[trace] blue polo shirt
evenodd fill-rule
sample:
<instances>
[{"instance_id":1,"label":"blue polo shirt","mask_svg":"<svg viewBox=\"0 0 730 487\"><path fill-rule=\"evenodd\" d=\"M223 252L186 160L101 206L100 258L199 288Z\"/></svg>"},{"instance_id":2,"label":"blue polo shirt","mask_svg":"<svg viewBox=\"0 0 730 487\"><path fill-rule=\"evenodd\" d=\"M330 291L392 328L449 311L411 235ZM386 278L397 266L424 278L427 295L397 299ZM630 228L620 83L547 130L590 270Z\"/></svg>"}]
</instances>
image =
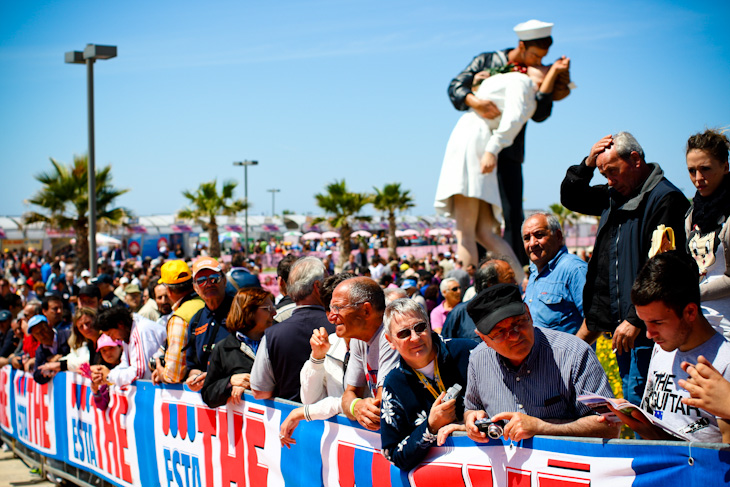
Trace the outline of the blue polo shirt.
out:
<instances>
[{"instance_id":1,"label":"blue polo shirt","mask_svg":"<svg viewBox=\"0 0 730 487\"><path fill-rule=\"evenodd\" d=\"M524 299L530 310L535 325L574 334L578 331L584 319L583 304L583 289L586 281L587 263L575 255L569 253L564 245L539 274L535 263L530 263L530 275Z\"/></svg>"}]
</instances>

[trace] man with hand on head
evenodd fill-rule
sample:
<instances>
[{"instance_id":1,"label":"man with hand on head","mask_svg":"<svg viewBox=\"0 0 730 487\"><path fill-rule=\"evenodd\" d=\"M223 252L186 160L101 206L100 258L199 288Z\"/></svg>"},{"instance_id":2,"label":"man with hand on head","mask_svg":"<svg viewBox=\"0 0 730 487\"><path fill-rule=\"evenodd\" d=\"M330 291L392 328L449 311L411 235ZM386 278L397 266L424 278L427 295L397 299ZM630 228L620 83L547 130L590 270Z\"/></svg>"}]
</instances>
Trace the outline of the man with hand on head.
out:
<instances>
[{"instance_id":1,"label":"man with hand on head","mask_svg":"<svg viewBox=\"0 0 730 487\"><path fill-rule=\"evenodd\" d=\"M641 401L653 344L645 335L645 326L631 302L631 287L642 265L648 260L655 230L669 228L673 229L677 249L685 249L684 217L690 205L681 191L665 178L661 167L655 163L646 163L643 149L631 133L622 132L606 136L593 145L588 156L579 164L569 168L561 185L561 203L570 210L600 217L593 255L588 265L583 297L585 319L576 336L591 344L604 332L612 332L612 345L616 351L619 370L622 379L624 397L635 405ZM608 180L608 184L590 185L596 169Z\"/></svg>"},{"instance_id":2,"label":"man with hand on head","mask_svg":"<svg viewBox=\"0 0 730 487\"><path fill-rule=\"evenodd\" d=\"M483 341L472 353L469 363L464 419L468 436L478 442L488 442L488 436L475 425L475 421L487 418L504 422L504 438L518 441L538 435L617 438L619 426L607 424L587 406L577 401L577 395L593 393L608 397L613 397L605 372L594 353L586 343L572 335L550 329L534 327L529 310L522 301L519 287L508 284L498 284L484 290L468 303L467 309L476 326L478 335Z\"/></svg>"},{"instance_id":3,"label":"man with hand on head","mask_svg":"<svg viewBox=\"0 0 730 487\"><path fill-rule=\"evenodd\" d=\"M431 329L424 309L416 302L408 298L392 301L385 310L384 319L385 335L390 345L400 356L400 364L387 375L383 386L381 416L381 439L383 455L402 470L410 470L423 460L431 446L435 445L443 427L456 422L463 416L464 405L461 393L452 398L445 398L448 389L457 384L463 389L466 385L469 356L476 343L468 339L455 339L445 342Z\"/></svg>"}]
</instances>

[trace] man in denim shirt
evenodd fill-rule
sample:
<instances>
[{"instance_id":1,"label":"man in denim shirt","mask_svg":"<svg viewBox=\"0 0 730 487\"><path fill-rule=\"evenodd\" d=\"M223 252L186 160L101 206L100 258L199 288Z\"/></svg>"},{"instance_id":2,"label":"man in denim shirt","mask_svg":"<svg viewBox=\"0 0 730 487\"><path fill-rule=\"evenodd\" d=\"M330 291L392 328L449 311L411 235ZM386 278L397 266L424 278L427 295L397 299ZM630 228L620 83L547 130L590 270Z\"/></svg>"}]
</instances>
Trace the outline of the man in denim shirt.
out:
<instances>
[{"instance_id":1,"label":"man in denim shirt","mask_svg":"<svg viewBox=\"0 0 730 487\"><path fill-rule=\"evenodd\" d=\"M530 260L530 275L525 295L525 302L529 308L535 325L574 334L578 331L584 319L583 306L583 290L586 278L587 264L583 260L567 251L559 221L555 216L547 213L535 213L526 219L522 226L522 234L525 251Z\"/></svg>"}]
</instances>

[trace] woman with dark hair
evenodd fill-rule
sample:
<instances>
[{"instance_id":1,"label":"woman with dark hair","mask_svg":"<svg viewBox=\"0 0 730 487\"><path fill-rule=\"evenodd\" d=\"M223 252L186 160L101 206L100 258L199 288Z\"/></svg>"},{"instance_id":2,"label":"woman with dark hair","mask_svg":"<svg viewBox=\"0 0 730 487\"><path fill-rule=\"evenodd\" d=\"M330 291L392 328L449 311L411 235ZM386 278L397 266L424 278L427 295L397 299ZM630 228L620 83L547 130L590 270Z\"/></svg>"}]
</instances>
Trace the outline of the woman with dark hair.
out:
<instances>
[{"instance_id":1,"label":"woman with dark hair","mask_svg":"<svg viewBox=\"0 0 730 487\"><path fill-rule=\"evenodd\" d=\"M730 232L728 226L728 218L730 214L730 179L728 163L728 155L730 143L723 133L713 130L707 130L690 137L687 143L686 162L690 178L697 190L685 222L688 250L698 264L700 275L700 295L704 315L717 331L730 339Z\"/></svg>"},{"instance_id":2,"label":"woman with dark hair","mask_svg":"<svg viewBox=\"0 0 730 487\"><path fill-rule=\"evenodd\" d=\"M204 401L209 407L215 408L224 405L230 398L237 405L245 389L250 389L250 374L258 347L266 329L272 325L276 311L273 301L273 295L262 288L246 288L239 291L232 302L225 326L231 334L216 345L211 355L205 380L201 393Z\"/></svg>"}]
</instances>

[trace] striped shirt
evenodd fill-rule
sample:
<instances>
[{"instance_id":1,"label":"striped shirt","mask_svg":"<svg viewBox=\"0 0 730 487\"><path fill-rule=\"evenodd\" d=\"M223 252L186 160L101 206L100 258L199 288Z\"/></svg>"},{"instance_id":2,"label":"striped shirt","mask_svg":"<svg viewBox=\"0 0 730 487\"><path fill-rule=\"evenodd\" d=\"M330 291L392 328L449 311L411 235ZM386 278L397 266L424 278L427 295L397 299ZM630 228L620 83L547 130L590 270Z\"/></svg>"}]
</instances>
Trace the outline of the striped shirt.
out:
<instances>
[{"instance_id":1,"label":"striped shirt","mask_svg":"<svg viewBox=\"0 0 730 487\"><path fill-rule=\"evenodd\" d=\"M592 413L591 409L576 400L577 395L593 393L608 397L613 397L606 375L594 352L586 343L572 335L558 331L534 327L535 341L531 351L520 366L516 369L505 359L484 343L479 344L472 353L469 363L465 406L466 410L485 410L489 418L501 412L521 412L540 419L576 419Z\"/></svg>"},{"instance_id":2,"label":"striped shirt","mask_svg":"<svg viewBox=\"0 0 730 487\"><path fill-rule=\"evenodd\" d=\"M165 330L154 322L135 313L129 343L123 345L123 352L120 364L111 370L107 378L108 382L117 386L127 385L138 379L151 379L151 372L147 366L149 358L165 343Z\"/></svg>"}]
</instances>

